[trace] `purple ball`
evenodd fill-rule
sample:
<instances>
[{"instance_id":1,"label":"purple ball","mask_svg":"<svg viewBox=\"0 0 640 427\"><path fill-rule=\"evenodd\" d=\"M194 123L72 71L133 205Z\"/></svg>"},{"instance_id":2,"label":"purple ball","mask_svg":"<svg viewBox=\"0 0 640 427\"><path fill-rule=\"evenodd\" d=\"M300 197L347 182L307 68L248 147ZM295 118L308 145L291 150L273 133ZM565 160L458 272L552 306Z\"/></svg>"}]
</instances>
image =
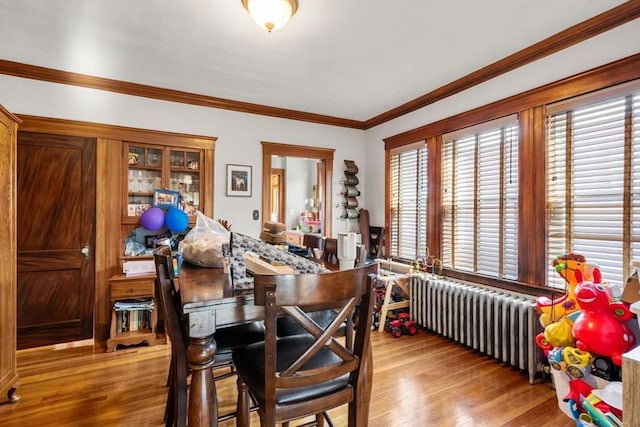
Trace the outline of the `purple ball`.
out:
<instances>
[{"instance_id":1,"label":"purple ball","mask_svg":"<svg viewBox=\"0 0 640 427\"><path fill-rule=\"evenodd\" d=\"M163 227L164 223L164 211L157 207L153 207L144 211L140 218L140 223L146 230L153 231L157 230Z\"/></svg>"}]
</instances>

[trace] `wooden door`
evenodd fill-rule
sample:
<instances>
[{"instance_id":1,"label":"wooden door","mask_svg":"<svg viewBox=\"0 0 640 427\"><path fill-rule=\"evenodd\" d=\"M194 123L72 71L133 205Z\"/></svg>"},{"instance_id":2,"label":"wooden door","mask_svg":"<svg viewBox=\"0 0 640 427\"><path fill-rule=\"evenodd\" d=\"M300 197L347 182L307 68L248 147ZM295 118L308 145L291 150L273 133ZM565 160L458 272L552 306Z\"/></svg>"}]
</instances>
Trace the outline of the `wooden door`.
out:
<instances>
[{"instance_id":1,"label":"wooden door","mask_svg":"<svg viewBox=\"0 0 640 427\"><path fill-rule=\"evenodd\" d=\"M17 293L18 349L93 338L94 276L95 185L96 139L27 132L19 132L17 155L17 262L18 274Z\"/></svg>"}]
</instances>

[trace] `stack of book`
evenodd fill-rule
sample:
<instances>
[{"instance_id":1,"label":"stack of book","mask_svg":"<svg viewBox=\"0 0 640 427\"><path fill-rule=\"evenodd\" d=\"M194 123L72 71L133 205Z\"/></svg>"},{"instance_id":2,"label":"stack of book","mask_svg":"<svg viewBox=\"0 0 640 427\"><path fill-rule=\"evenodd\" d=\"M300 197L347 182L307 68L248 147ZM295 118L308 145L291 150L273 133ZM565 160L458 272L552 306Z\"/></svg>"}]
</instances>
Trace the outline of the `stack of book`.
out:
<instances>
[{"instance_id":1,"label":"stack of book","mask_svg":"<svg viewBox=\"0 0 640 427\"><path fill-rule=\"evenodd\" d=\"M152 298L141 298L143 299L120 300L115 302L113 308L116 313L116 330L118 333L145 330L151 330L151 320L154 307L154 302Z\"/></svg>"}]
</instances>

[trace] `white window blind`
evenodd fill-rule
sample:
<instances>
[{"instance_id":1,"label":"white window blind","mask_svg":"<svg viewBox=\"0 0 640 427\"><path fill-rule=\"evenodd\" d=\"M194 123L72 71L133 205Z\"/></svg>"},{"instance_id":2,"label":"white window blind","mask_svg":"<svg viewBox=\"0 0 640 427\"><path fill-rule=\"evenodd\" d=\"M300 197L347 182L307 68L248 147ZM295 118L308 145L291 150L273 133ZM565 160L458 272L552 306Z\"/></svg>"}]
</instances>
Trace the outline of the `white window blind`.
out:
<instances>
[{"instance_id":1,"label":"white window blind","mask_svg":"<svg viewBox=\"0 0 640 427\"><path fill-rule=\"evenodd\" d=\"M518 124L515 115L443 136L442 185L443 220L442 248L443 264L447 268L503 278L517 279L518 207Z\"/></svg>"},{"instance_id":2,"label":"white window blind","mask_svg":"<svg viewBox=\"0 0 640 427\"><path fill-rule=\"evenodd\" d=\"M564 287L564 281L551 266L552 259L558 256L571 251L581 254L591 263L597 264L601 269L603 280L610 283L623 284L629 272L630 259L640 259L640 94L637 85L635 89L627 89L625 94L616 94L595 102L593 94L581 104L579 99L570 104L568 109L561 111L551 106L553 114L548 115L547 160L547 282L549 286Z\"/></svg>"},{"instance_id":3,"label":"white window blind","mask_svg":"<svg viewBox=\"0 0 640 427\"><path fill-rule=\"evenodd\" d=\"M426 146L422 142L418 147L414 146L407 150L399 152L392 152L390 164L390 246L390 256L411 260L426 256L427 212L427 193L428 189L427 152Z\"/></svg>"}]
</instances>

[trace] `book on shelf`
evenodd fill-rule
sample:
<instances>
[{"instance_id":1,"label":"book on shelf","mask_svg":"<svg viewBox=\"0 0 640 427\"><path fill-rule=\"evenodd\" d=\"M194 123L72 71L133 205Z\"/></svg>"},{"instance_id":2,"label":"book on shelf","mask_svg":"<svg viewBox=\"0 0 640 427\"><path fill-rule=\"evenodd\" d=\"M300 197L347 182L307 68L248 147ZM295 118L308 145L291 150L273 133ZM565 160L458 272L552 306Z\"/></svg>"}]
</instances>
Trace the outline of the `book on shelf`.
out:
<instances>
[{"instance_id":1,"label":"book on shelf","mask_svg":"<svg viewBox=\"0 0 640 427\"><path fill-rule=\"evenodd\" d=\"M152 298L142 298L144 299L120 300L115 302L113 306L116 316L116 329L118 333L127 332L133 332L143 330L151 330L151 319L154 308L154 302Z\"/></svg>"},{"instance_id":2,"label":"book on shelf","mask_svg":"<svg viewBox=\"0 0 640 427\"><path fill-rule=\"evenodd\" d=\"M133 332L138 330L139 328L139 314L142 312L139 310L134 310L129 312L130 319L129 320L129 331Z\"/></svg>"},{"instance_id":3,"label":"book on shelf","mask_svg":"<svg viewBox=\"0 0 640 427\"><path fill-rule=\"evenodd\" d=\"M120 311L116 312L116 330L118 333L142 331L147 330L151 330L151 318L152 312L149 310L135 310L133 311Z\"/></svg>"}]
</instances>

